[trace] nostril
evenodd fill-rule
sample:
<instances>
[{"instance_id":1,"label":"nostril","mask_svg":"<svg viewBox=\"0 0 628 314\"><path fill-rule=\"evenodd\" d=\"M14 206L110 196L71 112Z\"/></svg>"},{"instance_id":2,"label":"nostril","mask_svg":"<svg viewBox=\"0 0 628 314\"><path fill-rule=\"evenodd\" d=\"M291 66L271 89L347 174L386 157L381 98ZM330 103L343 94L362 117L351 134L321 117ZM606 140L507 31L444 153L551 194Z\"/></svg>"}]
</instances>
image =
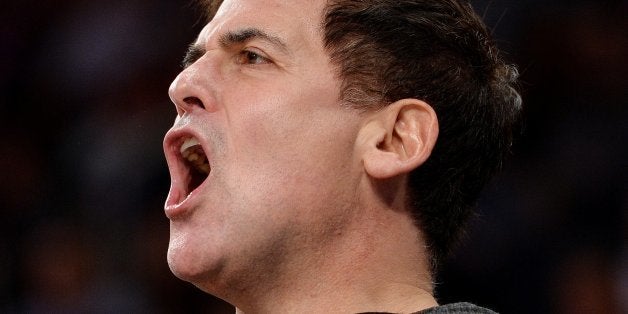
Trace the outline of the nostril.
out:
<instances>
[{"instance_id":1,"label":"nostril","mask_svg":"<svg viewBox=\"0 0 628 314\"><path fill-rule=\"evenodd\" d=\"M199 98L195 97L187 97L182 100L187 104L193 106L198 106L204 109L205 107L203 103Z\"/></svg>"}]
</instances>

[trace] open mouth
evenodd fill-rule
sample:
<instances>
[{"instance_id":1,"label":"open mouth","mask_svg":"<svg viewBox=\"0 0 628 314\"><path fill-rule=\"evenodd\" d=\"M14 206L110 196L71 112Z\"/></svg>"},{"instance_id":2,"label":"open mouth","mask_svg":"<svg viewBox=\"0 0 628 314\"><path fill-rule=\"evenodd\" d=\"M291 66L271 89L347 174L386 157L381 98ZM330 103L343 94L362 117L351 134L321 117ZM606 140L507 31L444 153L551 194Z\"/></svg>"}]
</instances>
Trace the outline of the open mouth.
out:
<instances>
[{"instance_id":1,"label":"open mouth","mask_svg":"<svg viewBox=\"0 0 628 314\"><path fill-rule=\"evenodd\" d=\"M206 155L197 138L191 137L184 140L179 151L184 162L183 162L187 171L185 189L186 187L185 195L188 196L206 180L210 172L211 168Z\"/></svg>"}]
</instances>

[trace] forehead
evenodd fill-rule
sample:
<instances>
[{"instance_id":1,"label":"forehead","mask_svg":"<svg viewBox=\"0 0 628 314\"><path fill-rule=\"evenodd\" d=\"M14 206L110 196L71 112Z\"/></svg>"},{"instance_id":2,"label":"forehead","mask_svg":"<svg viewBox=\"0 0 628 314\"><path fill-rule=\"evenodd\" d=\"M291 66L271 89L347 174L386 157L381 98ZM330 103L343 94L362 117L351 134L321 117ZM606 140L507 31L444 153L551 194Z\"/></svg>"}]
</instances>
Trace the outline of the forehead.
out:
<instances>
[{"instance_id":1,"label":"forehead","mask_svg":"<svg viewBox=\"0 0 628 314\"><path fill-rule=\"evenodd\" d=\"M320 42L322 25L323 10L326 4L326 0L225 0L220 6L214 17L204 28L199 35L199 43L206 42L218 37L223 33L245 28L257 28L285 39L289 46L315 42Z\"/></svg>"}]
</instances>

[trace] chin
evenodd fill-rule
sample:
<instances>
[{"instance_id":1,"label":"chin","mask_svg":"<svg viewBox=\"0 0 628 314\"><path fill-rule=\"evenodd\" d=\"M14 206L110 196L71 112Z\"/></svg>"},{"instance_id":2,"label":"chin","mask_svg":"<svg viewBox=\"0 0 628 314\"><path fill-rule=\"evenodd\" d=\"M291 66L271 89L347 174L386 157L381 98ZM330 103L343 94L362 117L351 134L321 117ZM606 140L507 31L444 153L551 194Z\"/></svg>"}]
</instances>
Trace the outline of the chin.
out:
<instances>
[{"instance_id":1,"label":"chin","mask_svg":"<svg viewBox=\"0 0 628 314\"><path fill-rule=\"evenodd\" d=\"M193 250L191 246L179 245L170 243L167 256L167 261L170 269L173 274L180 279L191 283L199 287L211 280L221 270L220 263L216 259Z\"/></svg>"}]
</instances>

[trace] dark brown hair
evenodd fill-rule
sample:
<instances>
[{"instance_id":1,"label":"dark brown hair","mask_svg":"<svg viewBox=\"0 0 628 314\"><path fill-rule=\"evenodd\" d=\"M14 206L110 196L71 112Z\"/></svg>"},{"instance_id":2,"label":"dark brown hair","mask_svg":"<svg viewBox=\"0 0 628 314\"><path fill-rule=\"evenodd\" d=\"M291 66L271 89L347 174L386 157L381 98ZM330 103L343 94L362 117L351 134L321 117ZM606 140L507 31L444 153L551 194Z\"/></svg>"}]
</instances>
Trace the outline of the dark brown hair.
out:
<instances>
[{"instance_id":1,"label":"dark brown hair","mask_svg":"<svg viewBox=\"0 0 628 314\"><path fill-rule=\"evenodd\" d=\"M342 97L346 103L362 110L372 110L404 98L420 99L430 104L436 112L439 120L439 138L430 158L408 176L410 192L408 203L419 227L425 235L432 257L434 266L447 254L458 239L484 185L501 165L505 157L509 152L521 109L521 98L513 87L518 75L516 68L503 61L487 29L468 2L455 0L329 0L323 19L324 44L343 82ZM210 18L221 1L210 1Z\"/></svg>"}]
</instances>

